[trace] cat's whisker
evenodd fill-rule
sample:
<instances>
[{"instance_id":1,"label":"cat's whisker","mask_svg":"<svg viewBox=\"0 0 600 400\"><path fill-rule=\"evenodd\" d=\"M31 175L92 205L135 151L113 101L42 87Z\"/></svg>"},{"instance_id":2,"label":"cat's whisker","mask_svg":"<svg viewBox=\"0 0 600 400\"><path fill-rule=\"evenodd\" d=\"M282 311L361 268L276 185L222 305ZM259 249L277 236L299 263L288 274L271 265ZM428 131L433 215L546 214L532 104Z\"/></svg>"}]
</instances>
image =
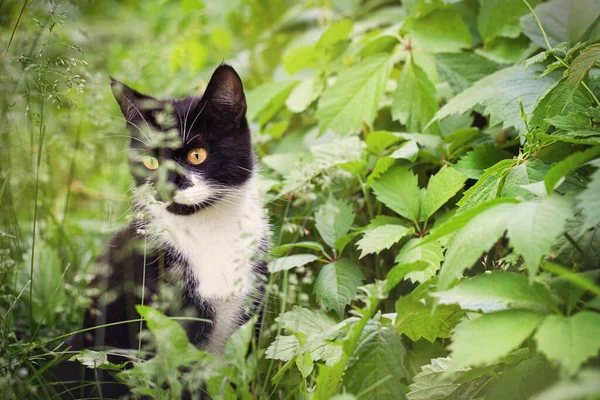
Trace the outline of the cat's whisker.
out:
<instances>
[{"instance_id":1,"label":"cat's whisker","mask_svg":"<svg viewBox=\"0 0 600 400\"><path fill-rule=\"evenodd\" d=\"M152 130L149 125L145 118L141 112L133 102L131 101L126 97L124 97L130 105L131 106L135 109L145 124L149 132L150 131ZM151 139L150 138L144 131L140 129L140 130L144 136L145 136L149 143L151 143ZM127 122L130 123L130 121Z\"/></svg>"},{"instance_id":2,"label":"cat's whisker","mask_svg":"<svg viewBox=\"0 0 600 400\"><path fill-rule=\"evenodd\" d=\"M207 102L204 102L203 106L202 107L190 125L189 129L187 133L184 137L187 138L187 137L191 132L192 128L194 125L199 116L201 115L203 111L206 106ZM186 140L185 138L184 140Z\"/></svg>"}]
</instances>

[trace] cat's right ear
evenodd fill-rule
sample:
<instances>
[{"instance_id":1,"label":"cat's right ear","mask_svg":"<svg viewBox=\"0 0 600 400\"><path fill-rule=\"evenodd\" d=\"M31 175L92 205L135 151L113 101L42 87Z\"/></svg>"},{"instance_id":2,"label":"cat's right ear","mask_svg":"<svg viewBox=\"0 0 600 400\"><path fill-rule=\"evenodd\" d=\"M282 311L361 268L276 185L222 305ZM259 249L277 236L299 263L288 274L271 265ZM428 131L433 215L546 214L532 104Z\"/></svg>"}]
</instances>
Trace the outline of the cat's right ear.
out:
<instances>
[{"instance_id":1,"label":"cat's right ear","mask_svg":"<svg viewBox=\"0 0 600 400\"><path fill-rule=\"evenodd\" d=\"M110 82L112 92L124 116L127 121L133 121L139 119L146 119L149 114L150 113L160 108L157 100L150 96L145 95L128 86L123 83L116 80L111 77Z\"/></svg>"}]
</instances>

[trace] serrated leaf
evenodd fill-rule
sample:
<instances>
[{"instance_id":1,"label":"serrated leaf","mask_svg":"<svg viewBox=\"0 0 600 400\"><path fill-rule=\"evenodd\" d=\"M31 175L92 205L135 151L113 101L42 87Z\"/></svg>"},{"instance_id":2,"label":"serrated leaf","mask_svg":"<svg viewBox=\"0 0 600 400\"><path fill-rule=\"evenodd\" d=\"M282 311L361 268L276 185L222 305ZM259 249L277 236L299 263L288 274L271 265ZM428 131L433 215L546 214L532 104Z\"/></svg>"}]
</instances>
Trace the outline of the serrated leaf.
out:
<instances>
[{"instance_id":1,"label":"serrated leaf","mask_svg":"<svg viewBox=\"0 0 600 400\"><path fill-rule=\"evenodd\" d=\"M542 258L550 253L557 238L564 230L565 222L572 214L569 203L566 199L556 196L551 196L544 199L534 200L523 202L512 207L508 220L508 234L511 245L518 254L522 255L531 279L536 273Z\"/></svg>"},{"instance_id":2,"label":"serrated leaf","mask_svg":"<svg viewBox=\"0 0 600 400\"><path fill-rule=\"evenodd\" d=\"M438 290L444 290L448 288L453 281L465 270L471 267L484 252L490 249L503 234L507 228L507 221L513 211L515 204L499 204L482 211L469 221L464 226L456 235L449 246L439 277Z\"/></svg>"},{"instance_id":3,"label":"serrated leaf","mask_svg":"<svg viewBox=\"0 0 600 400\"><path fill-rule=\"evenodd\" d=\"M505 204L507 203L516 204L520 202L518 200L509 198L497 198L481 204L463 213L454 215L452 218L440 226L433 229L431 233L424 238L423 243L428 243L437 240L458 230L465 226L470 221L479 214L488 209L494 207L499 204Z\"/></svg>"},{"instance_id":4,"label":"serrated leaf","mask_svg":"<svg viewBox=\"0 0 600 400\"><path fill-rule=\"evenodd\" d=\"M458 304L462 309L467 310L489 312L497 311L509 308L514 309L525 309L543 313L552 310L555 306L550 292L546 287L536 282L530 285L529 280L524 275L500 271L482 275L471 279L462 281L456 286L449 290L431 293L432 296L438 299L440 304Z\"/></svg>"},{"instance_id":5,"label":"serrated leaf","mask_svg":"<svg viewBox=\"0 0 600 400\"><path fill-rule=\"evenodd\" d=\"M531 334L542 321L544 316L531 311L519 310L507 310L482 315L474 320L466 321L458 325L454 333L452 342L450 346L452 360L451 371L469 366L483 365L496 361L519 347Z\"/></svg>"},{"instance_id":6,"label":"serrated leaf","mask_svg":"<svg viewBox=\"0 0 600 400\"><path fill-rule=\"evenodd\" d=\"M419 190L417 178L407 167L396 167L386 172L372 184L372 188L378 200L400 215L411 220L417 220L419 213Z\"/></svg>"},{"instance_id":7,"label":"serrated leaf","mask_svg":"<svg viewBox=\"0 0 600 400\"><path fill-rule=\"evenodd\" d=\"M365 278L361 268L354 263L346 259L342 259L326 265L320 271L314 285L314 292L318 300L327 308L336 312L340 318L343 318L345 307L357 293L357 288L361 285Z\"/></svg>"},{"instance_id":8,"label":"serrated leaf","mask_svg":"<svg viewBox=\"0 0 600 400\"><path fill-rule=\"evenodd\" d=\"M380 155L385 149L393 144L398 142L403 139L391 132L385 131L376 131L368 134L366 141L367 149L371 152L376 155Z\"/></svg>"},{"instance_id":9,"label":"serrated leaf","mask_svg":"<svg viewBox=\"0 0 600 400\"><path fill-rule=\"evenodd\" d=\"M530 118L529 125L531 129L539 127L542 132L546 132L552 123L551 119L555 120L557 116L584 113L592 103L591 97L586 93L582 87L578 87L574 93L566 83L566 79L564 77L546 93L535 106Z\"/></svg>"},{"instance_id":10,"label":"serrated leaf","mask_svg":"<svg viewBox=\"0 0 600 400\"><path fill-rule=\"evenodd\" d=\"M336 82L325 90L320 98L316 116L319 121L319 129L323 132L329 129L341 134L347 134L360 128L362 123L371 124L375 118L391 67L391 63L389 57L371 57L342 73L336 78Z\"/></svg>"},{"instance_id":11,"label":"serrated leaf","mask_svg":"<svg viewBox=\"0 0 600 400\"><path fill-rule=\"evenodd\" d=\"M543 181L546 172L551 168L536 158L530 158L511 168L505 178L501 193L501 197L510 197L524 199L531 199L534 197L531 192L523 188L523 186Z\"/></svg>"},{"instance_id":12,"label":"serrated leaf","mask_svg":"<svg viewBox=\"0 0 600 400\"><path fill-rule=\"evenodd\" d=\"M457 11L449 7L434 10L419 18L412 18L407 20L404 29L408 32L410 37L416 46L430 53L451 52L458 52L471 46L471 36L468 28Z\"/></svg>"},{"instance_id":13,"label":"serrated leaf","mask_svg":"<svg viewBox=\"0 0 600 400\"><path fill-rule=\"evenodd\" d=\"M588 229L593 227L600 223L600 196L597 194L600 193L600 161L595 160L592 164L597 168L591 176L591 179L585 190L582 191L577 198L578 202L578 207L581 208L584 218L584 223L583 228Z\"/></svg>"},{"instance_id":14,"label":"serrated leaf","mask_svg":"<svg viewBox=\"0 0 600 400\"><path fill-rule=\"evenodd\" d=\"M298 83L298 81L290 80L291 81L279 82L269 82L253 89L246 94L247 102L249 105L247 116L248 120L256 120L261 112L265 111L268 107L281 107L294 86Z\"/></svg>"},{"instance_id":15,"label":"serrated leaf","mask_svg":"<svg viewBox=\"0 0 600 400\"><path fill-rule=\"evenodd\" d=\"M305 111L320 95L323 89L323 83L317 78L311 78L303 81L294 87L290 94L287 98L285 102L286 107L291 111L295 113L299 113Z\"/></svg>"},{"instance_id":16,"label":"serrated leaf","mask_svg":"<svg viewBox=\"0 0 600 400\"><path fill-rule=\"evenodd\" d=\"M600 12L600 4L594 0L554 0L538 5L534 10L547 36L551 46L555 46L565 41L569 47L574 45L581 40L582 36L585 32L596 19ZM523 33L536 43L542 47L547 48L543 35L533 15L529 14L521 17L521 25L523 29Z\"/></svg>"},{"instance_id":17,"label":"serrated leaf","mask_svg":"<svg viewBox=\"0 0 600 400\"><path fill-rule=\"evenodd\" d=\"M544 180L546 191L549 194L555 189L561 178L562 178L569 173L579 168L584 163L600 154L600 146L590 148L584 151L575 153L568 156L562 160L552 165L550 169L546 174Z\"/></svg>"},{"instance_id":18,"label":"serrated leaf","mask_svg":"<svg viewBox=\"0 0 600 400\"><path fill-rule=\"evenodd\" d=\"M486 42L497 36L513 38L517 38L521 32L519 16L526 14L529 10L522 0L483 0L477 21L478 29L483 40ZM540 2L538 0L528 2L533 6Z\"/></svg>"},{"instance_id":19,"label":"serrated leaf","mask_svg":"<svg viewBox=\"0 0 600 400\"><path fill-rule=\"evenodd\" d=\"M535 395L531 400L569 400L592 399L596 398L600 393L600 370L596 369L589 369L581 371L573 380L560 380L549 388Z\"/></svg>"},{"instance_id":20,"label":"serrated leaf","mask_svg":"<svg viewBox=\"0 0 600 400\"><path fill-rule=\"evenodd\" d=\"M440 305L434 308L434 303L433 299L429 297L430 289L430 285L434 280L423 283L409 294L400 298L396 301L395 308L397 314L395 324L399 334L404 334L413 341L423 338L433 343L437 338L445 338L450 337L452 330L460 321L464 313L459 307L452 305Z\"/></svg>"},{"instance_id":21,"label":"serrated leaf","mask_svg":"<svg viewBox=\"0 0 600 400\"><path fill-rule=\"evenodd\" d=\"M507 172L515 165L516 161L512 160L502 160L491 167L485 170L483 175L472 187L465 191L461 200L457 203L460 207L457 213L460 214L483 203L493 200L498 196Z\"/></svg>"},{"instance_id":22,"label":"serrated leaf","mask_svg":"<svg viewBox=\"0 0 600 400\"><path fill-rule=\"evenodd\" d=\"M423 283L434 277L439 268L443 258L443 252L441 244L437 241L433 241L428 243L422 243L422 238L417 239L412 239L404 245L396 257L395 261L398 265L393 269L407 265L411 265L415 266L414 263L420 263L417 268L409 268L404 275L402 279L409 279L414 283L418 282Z\"/></svg>"},{"instance_id":23,"label":"serrated leaf","mask_svg":"<svg viewBox=\"0 0 600 400\"><path fill-rule=\"evenodd\" d=\"M383 250L389 248L405 236L413 232L413 228L408 228L401 225L391 224L376 227L371 229L367 229L364 234L362 239L357 242L357 247L361 252L360 258L363 258L365 255L374 253L377 254Z\"/></svg>"},{"instance_id":24,"label":"serrated leaf","mask_svg":"<svg viewBox=\"0 0 600 400\"><path fill-rule=\"evenodd\" d=\"M418 132L422 132L427 124L433 117L438 109L436 98L436 91L435 87L423 70L411 60L405 64L399 77L396 92L394 93L392 107L392 116L394 120L398 120L407 127L408 131Z\"/></svg>"},{"instance_id":25,"label":"serrated leaf","mask_svg":"<svg viewBox=\"0 0 600 400\"><path fill-rule=\"evenodd\" d=\"M69 361L78 361L87 368L94 369L105 369L120 370L121 367L119 365L113 364L108 361L108 353L96 351L85 349L80 352L76 354L69 358Z\"/></svg>"},{"instance_id":26,"label":"serrated leaf","mask_svg":"<svg viewBox=\"0 0 600 400\"><path fill-rule=\"evenodd\" d=\"M406 353L401 339L391 326L381 321L369 320L361 334L344 375L344 384L351 393L362 393L360 399L405 399L405 385L401 382L409 380L409 374L404 365L404 361ZM376 387L369 390L374 383Z\"/></svg>"},{"instance_id":27,"label":"serrated leaf","mask_svg":"<svg viewBox=\"0 0 600 400\"><path fill-rule=\"evenodd\" d=\"M511 67L503 69L478 81L474 85L453 98L436 113L436 119L441 119L453 114L462 114L478 105L484 105L484 115L490 115L490 126L502 124L503 128L515 127L519 132L525 132L526 128L520 117L520 110L517 98L521 98L525 114L530 115L535 105L547 89L554 83L554 79L549 77L536 78L541 68L537 66L533 66L526 70L524 67Z\"/></svg>"},{"instance_id":28,"label":"serrated leaf","mask_svg":"<svg viewBox=\"0 0 600 400\"><path fill-rule=\"evenodd\" d=\"M484 174L484 170L491 167L502 160L512 158L511 154L494 145L489 144L477 147L459 159L457 163L452 167L473 179L479 179Z\"/></svg>"},{"instance_id":29,"label":"serrated leaf","mask_svg":"<svg viewBox=\"0 0 600 400\"><path fill-rule=\"evenodd\" d=\"M414 162L417 158L419 152L419 148L416 141L409 140L403 143L392 153L388 156L395 159L405 159L409 161Z\"/></svg>"},{"instance_id":30,"label":"serrated leaf","mask_svg":"<svg viewBox=\"0 0 600 400\"><path fill-rule=\"evenodd\" d=\"M557 369L552 366L544 356L537 355L524 360L515 365L511 365L503 371L500 378L489 390L486 400L527 399L531 399L532 395L539 392L558 379Z\"/></svg>"},{"instance_id":31,"label":"serrated leaf","mask_svg":"<svg viewBox=\"0 0 600 400\"><path fill-rule=\"evenodd\" d=\"M420 213L419 220L424 221L428 219L463 187L466 180L467 176L454 169L444 166L438 172L438 173L430 178L425 195L420 207Z\"/></svg>"},{"instance_id":32,"label":"serrated leaf","mask_svg":"<svg viewBox=\"0 0 600 400\"><path fill-rule=\"evenodd\" d=\"M326 203L319 208L315 214L316 227L324 241L331 247L334 248L336 240L345 235L348 231L354 221L355 215L352 209L352 206L342 200L338 200L331 196Z\"/></svg>"},{"instance_id":33,"label":"serrated leaf","mask_svg":"<svg viewBox=\"0 0 600 400\"><path fill-rule=\"evenodd\" d=\"M538 347L539 351L546 355L550 360L558 362L567 373L572 374L576 372L582 364L589 358L597 355L600 348L600 314L594 312L582 311L571 317L565 317L557 315L549 315L540 326L534 337Z\"/></svg>"},{"instance_id":34,"label":"serrated leaf","mask_svg":"<svg viewBox=\"0 0 600 400\"><path fill-rule=\"evenodd\" d=\"M474 53L463 52L461 53L443 53L435 55L435 62L437 70L441 77L450 84L456 94L461 92L473 85L472 84L490 74L496 72L499 68L499 64Z\"/></svg>"},{"instance_id":35,"label":"serrated leaf","mask_svg":"<svg viewBox=\"0 0 600 400\"><path fill-rule=\"evenodd\" d=\"M297 333L301 333L307 336L318 335L326 333L336 325L334 320L321 311L317 310L311 310L300 307L294 307L293 311L288 311L276 318L276 321L282 324L285 328Z\"/></svg>"},{"instance_id":36,"label":"serrated leaf","mask_svg":"<svg viewBox=\"0 0 600 400\"><path fill-rule=\"evenodd\" d=\"M467 393L475 393L486 383L487 378L482 382L476 379L465 379L472 368L464 368L454 371L447 371L452 359L447 358L437 358L431 359L431 363L421 367L422 371L413 377L413 382L409 387L410 390L406 397L410 400L435 400L439 399L450 400L456 400L468 398L473 398Z\"/></svg>"},{"instance_id":37,"label":"serrated leaf","mask_svg":"<svg viewBox=\"0 0 600 400\"><path fill-rule=\"evenodd\" d=\"M287 336L281 335L276 337L276 338L266 350L265 358L270 359L274 359L278 360L287 361L291 360L295 355L297 349L300 345L298 340L295 336L291 335Z\"/></svg>"},{"instance_id":38,"label":"serrated leaf","mask_svg":"<svg viewBox=\"0 0 600 400\"><path fill-rule=\"evenodd\" d=\"M298 254L279 258L273 261L268 264L268 269L270 273L274 273L287 270L305 265L318 259L318 256L311 254Z\"/></svg>"},{"instance_id":39,"label":"serrated leaf","mask_svg":"<svg viewBox=\"0 0 600 400\"><path fill-rule=\"evenodd\" d=\"M588 46L579 56L574 59L569 67L568 74L566 82L571 88L568 93L574 93L589 71L596 63L600 58L600 44L593 44L595 45ZM572 97L572 94L571 94L567 97Z\"/></svg>"}]
</instances>

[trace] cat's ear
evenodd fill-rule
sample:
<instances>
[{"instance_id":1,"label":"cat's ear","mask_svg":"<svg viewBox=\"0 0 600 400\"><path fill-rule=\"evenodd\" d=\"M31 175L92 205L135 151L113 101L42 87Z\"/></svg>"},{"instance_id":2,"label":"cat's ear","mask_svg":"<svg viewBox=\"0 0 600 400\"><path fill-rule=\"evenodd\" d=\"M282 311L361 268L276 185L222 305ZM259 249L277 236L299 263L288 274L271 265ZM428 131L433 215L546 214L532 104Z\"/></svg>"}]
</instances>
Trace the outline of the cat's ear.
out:
<instances>
[{"instance_id":1,"label":"cat's ear","mask_svg":"<svg viewBox=\"0 0 600 400\"><path fill-rule=\"evenodd\" d=\"M111 77L110 82L112 92L126 120L131 121L138 119L146 119L151 112L160 108L159 102L152 97L141 93L123 83L116 80Z\"/></svg>"},{"instance_id":2,"label":"cat's ear","mask_svg":"<svg viewBox=\"0 0 600 400\"><path fill-rule=\"evenodd\" d=\"M226 64L221 64L214 72L208 84L201 101L202 106L209 106L212 114L218 117L224 117L238 123L245 117L246 109L246 102L242 82L239 76L233 68Z\"/></svg>"}]
</instances>

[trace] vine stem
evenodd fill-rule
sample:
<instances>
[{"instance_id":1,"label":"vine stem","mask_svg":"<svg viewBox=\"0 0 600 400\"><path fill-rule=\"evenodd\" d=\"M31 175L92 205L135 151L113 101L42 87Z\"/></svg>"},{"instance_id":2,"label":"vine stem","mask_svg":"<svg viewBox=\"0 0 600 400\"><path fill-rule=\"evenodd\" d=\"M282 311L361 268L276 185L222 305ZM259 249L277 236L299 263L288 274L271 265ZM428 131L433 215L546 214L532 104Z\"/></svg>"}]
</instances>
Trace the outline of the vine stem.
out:
<instances>
[{"instance_id":1,"label":"vine stem","mask_svg":"<svg viewBox=\"0 0 600 400\"><path fill-rule=\"evenodd\" d=\"M33 275L35 256L36 233L37 227L38 202L39 192L39 180L42 152L46 128L44 124L44 113L45 93L46 83L45 81L47 68L46 64L42 74L42 86L40 98L41 102L40 107L40 125L37 156L36 169L36 179L34 199L34 211L32 233L32 244L30 270L30 280L31 284L29 288L29 303L30 325L30 332L33 340L35 333L33 319L33 292L34 280ZM48 50L52 33L52 25L49 29L45 52L45 61L47 64L48 56Z\"/></svg>"}]
</instances>

